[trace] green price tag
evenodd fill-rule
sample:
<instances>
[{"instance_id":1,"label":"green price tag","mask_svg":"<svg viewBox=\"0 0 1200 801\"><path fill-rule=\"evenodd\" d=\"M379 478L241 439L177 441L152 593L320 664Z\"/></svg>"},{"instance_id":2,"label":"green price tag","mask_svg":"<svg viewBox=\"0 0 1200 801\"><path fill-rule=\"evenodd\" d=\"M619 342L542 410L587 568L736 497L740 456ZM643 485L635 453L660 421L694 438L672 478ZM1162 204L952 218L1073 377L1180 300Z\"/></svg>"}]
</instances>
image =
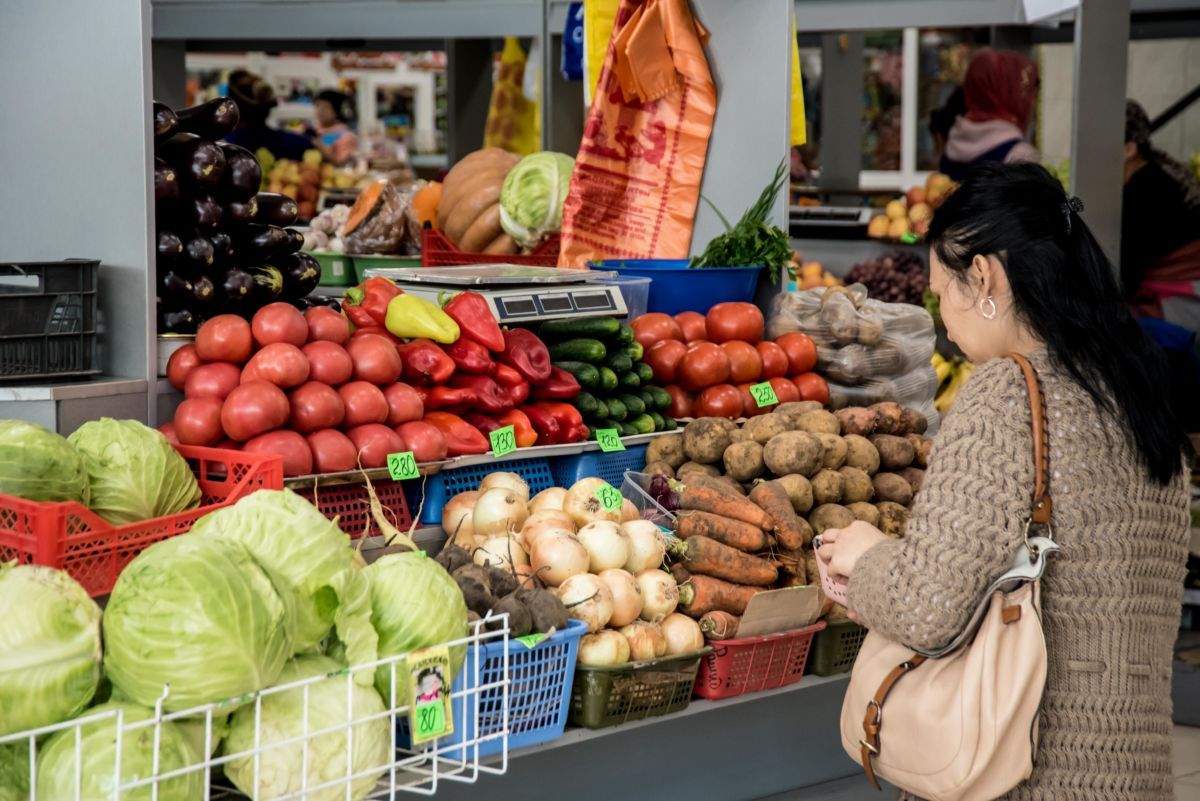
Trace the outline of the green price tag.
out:
<instances>
[{"instance_id":1,"label":"green price tag","mask_svg":"<svg viewBox=\"0 0 1200 801\"><path fill-rule=\"evenodd\" d=\"M779 400L770 382L762 382L762 383L751 385L748 389L759 408L763 407L778 404Z\"/></svg>"},{"instance_id":2,"label":"green price tag","mask_svg":"<svg viewBox=\"0 0 1200 801\"><path fill-rule=\"evenodd\" d=\"M450 656L447 646L439 646L411 653L406 660L409 706L409 713L413 744L419 744L452 733Z\"/></svg>"},{"instance_id":3,"label":"green price tag","mask_svg":"<svg viewBox=\"0 0 1200 801\"><path fill-rule=\"evenodd\" d=\"M519 642L526 646L527 648L532 649L547 638L547 634L543 633L537 633L514 638Z\"/></svg>"},{"instance_id":4,"label":"green price tag","mask_svg":"<svg viewBox=\"0 0 1200 801\"><path fill-rule=\"evenodd\" d=\"M494 456L499 457L508 454L516 449L514 426L510 425L492 431L489 436Z\"/></svg>"},{"instance_id":5,"label":"green price tag","mask_svg":"<svg viewBox=\"0 0 1200 801\"><path fill-rule=\"evenodd\" d=\"M601 450L605 452L624 451L625 447L620 438L618 429L598 429L596 432L596 438Z\"/></svg>"},{"instance_id":6,"label":"green price tag","mask_svg":"<svg viewBox=\"0 0 1200 801\"><path fill-rule=\"evenodd\" d=\"M594 494L599 500L606 511L615 511L621 509L623 502L623 497L620 491L608 484L597 489Z\"/></svg>"},{"instance_id":7,"label":"green price tag","mask_svg":"<svg viewBox=\"0 0 1200 801\"><path fill-rule=\"evenodd\" d=\"M912 232L909 232L902 235L899 239L900 242L906 244L916 244L919 240L918 235Z\"/></svg>"},{"instance_id":8,"label":"green price tag","mask_svg":"<svg viewBox=\"0 0 1200 801\"><path fill-rule=\"evenodd\" d=\"M395 481L419 478L419 473L413 452L409 451L389 454L387 458L387 466L390 478Z\"/></svg>"}]
</instances>

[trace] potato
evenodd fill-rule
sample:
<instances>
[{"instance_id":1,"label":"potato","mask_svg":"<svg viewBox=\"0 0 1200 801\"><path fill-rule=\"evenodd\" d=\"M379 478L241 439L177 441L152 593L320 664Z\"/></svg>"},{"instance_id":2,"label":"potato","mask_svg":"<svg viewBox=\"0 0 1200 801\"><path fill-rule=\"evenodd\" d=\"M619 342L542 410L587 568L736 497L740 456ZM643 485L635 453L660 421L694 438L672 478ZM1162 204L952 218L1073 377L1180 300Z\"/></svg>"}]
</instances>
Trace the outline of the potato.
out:
<instances>
[{"instance_id":1,"label":"potato","mask_svg":"<svg viewBox=\"0 0 1200 801\"><path fill-rule=\"evenodd\" d=\"M872 480L877 498L882 502L893 502L905 506L911 503L913 496L913 488L906 479L892 473L878 473Z\"/></svg>"},{"instance_id":2,"label":"potato","mask_svg":"<svg viewBox=\"0 0 1200 801\"><path fill-rule=\"evenodd\" d=\"M844 466L838 471L843 480L843 487L842 502L849 504L870 501L874 496L875 491L871 478L866 472L859 468L848 466Z\"/></svg>"},{"instance_id":3,"label":"potato","mask_svg":"<svg viewBox=\"0 0 1200 801\"><path fill-rule=\"evenodd\" d=\"M834 470L822 469L811 479L814 501L817 505L838 503L842 500L844 487L844 480L841 474Z\"/></svg>"},{"instance_id":4,"label":"potato","mask_svg":"<svg viewBox=\"0 0 1200 801\"><path fill-rule=\"evenodd\" d=\"M821 433L827 433L837 435L841 435L841 424L835 415L827 411L822 410L809 412L801 416L799 423L799 429L814 434Z\"/></svg>"},{"instance_id":5,"label":"potato","mask_svg":"<svg viewBox=\"0 0 1200 801\"><path fill-rule=\"evenodd\" d=\"M764 473L763 448L759 443L754 441L732 443L724 452L723 459L726 474L737 481L744 482L760 477Z\"/></svg>"},{"instance_id":6,"label":"potato","mask_svg":"<svg viewBox=\"0 0 1200 801\"><path fill-rule=\"evenodd\" d=\"M787 402L781 404L772 412L776 414L793 415L799 416L814 411L820 411L824 408L821 403L814 401L802 401L798 402Z\"/></svg>"},{"instance_id":7,"label":"potato","mask_svg":"<svg viewBox=\"0 0 1200 801\"><path fill-rule=\"evenodd\" d=\"M858 342L863 345L870 346L878 344L882 338L883 331L883 327L881 323L866 316L860 316L858 323Z\"/></svg>"},{"instance_id":8,"label":"potato","mask_svg":"<svg viewBox=\"0 0 1200 801\"><path fill-rule=\"evenodd\" d=\"M846 435L853 434L863 436L868 436L874 432L877 420L875 413L868 409L861 407L848 407L838 410L835 414L841 425L841 434Z\"/></svg>"},{"instance_id":9,"label":"potato","mask_svg":"<svg viewBox=\"0 0 1200 801\"><path fill-rule=\"evenodd\" d=\"M894 473L907 481L911 487L914 495L919 492L923 483L923 479L925 471L918 468L910 466L899 470Z\"/></svg>"},{"instance_id":10,"label":"potato","mask_svg":"<svg viewBox=\"0 0 1200 801\"><path fill-rule=\"evenodd\" d=\"M836 504L826 504L817 507L810 515L808 520L817 535L822 534L825 530L846 528L855 521L855 517L846 507Z\"/></svg>"},{"instance_id":11,"label":"potato","mask_svg":"<svg viewBox=\"0 0 1200 801\"><path fill-rule=\"evenodd\" d=\"M915 449L913 445L902 437L884 434L872 437L870 441L879 453L880 461L880 467L885 470L894 470L909 466L915 457Z\"/></svg>"},{"instance_id":12,"label":"potato","mask_svg":"<svg viewBox=\"0 0 1200 801\"><path fill-rule=\"evenodd\" d=\"M781 574L787 576L793 576L802 579L801 584L807 583L806 552L805 548L793 551L781 549L776 549L774 560ZM807 521L802 521L804 526L808 526Z\"/></svg>"},{"instance_id":13,"label":"potato","mask_svg":"<svg viewBox=\"0 0 1200 801\"><path fill-rule=\"evenodd\" d=\"M825 433L814 434L821 443L824 451L823 467L835 470L841 467L845 462L848 448L844 440L837 435Z\"/></svg>"},{"instance_id":14,"label":"potato","mask_svg":"<svg viewBox=\"0 0 1200 801\"><path fill-rule=\"evenodd\" d=\"M754 440L760 444L764 445L777 435L790 431L792 427L789 423L789 416L772 414L751 417L745 424L743 430Z\"/></svg>"},{"instance_id":15,"label":"potato","mask_svg":"<svg viewBox=\"0 0 1200 801\"><path fill-rule=\"evenodd\" d=\"M931 439L915 433L910 433L905 436L906 441L912 444L914 448L914 456L913 463L919 468L923 469L927 468L933 443Z\"/></svg>"},{"instance_id":16,"label":"potato","mask_svg":"<svg viewBox=\"0 0 1200 801\"><path fill-rule=\"evenodd\" d=\"M730 440L731 444L740 442L753 441L753 437L744 428L740 428L730 432Z\"/></svg>"},{"instance_id":17,"label":"potato","mask_svg":"<svg viewBox=\"0 0 1200 801\"><path fill-rule=\"evenodd\" d=\"M883 502L877 505L880 516L879 529L890 538L897 539L903 537L906 529L909 517L909 511L904 506L891 502Z\"/></svg>"},{"instance_id":18,"label":"potato","mask_svg":"<svg viewBox=\"0 0 1200 801\"><path fill-rule=\"evenodd\" d=\"M771 472L777 475L799 474L807 477L813 475L820 469L824 456L824 452L819 441L810 433L793 431L775 435L764 447L764 460L767 467Z\"/></svg>"},{"instance_id":19,"label":"potato","mask_svg":"<svg viewBox=\"0 0 1200 801\"><path fill-rule=\"evenodd\" d=\"M683 433L657 437L649 442L646 452L647 463L660 462L668 464L673 470L679 468L687 459L684 450L684 437Z\"/></svg>"},{"instance_id":20,"label":"potato","mask_svg":"<svg viewBox=\"0 0 1200 801\"><path fill-rule=\"evenodd\" d=\"M874 504L865 502L856 502L848 505L847 508L854 516L857 520L865 522L873 526L878 527L880 523L881 516L879 510Z\"/></svg>"},{"instance_id":21,"label":"potato","mask_svg":"<svg viewBox=\"0 0 1200 801\"><path fill-rule=\"evenodd\" d=\"M904 410L899 404L892 402L882 402L869 407L869 411L875 412L876 420L875 432L881 434L898 435L904 433L903 425L904 421Z\"/></svg>"},{"instance_id":22,"label":"potato","mask_svg":"<svg viewBox=\"0 0 1200 801\"><path fill-rule=\"evenodd\" d=\"M807 581L811 584L820 584L820 575L816 560L818 558L814 549L810 548L804 550L804 564Z\"/></svg>"},{"instance_id":23,"label":"potato","mask_svg":"<svg viewBox=\"0 0 1200 801\"><path fill-rule=\"evenodd\" d=\"M676 470L676 478L683 480L690 473L697 473L708 476L717 477L721 475L719 469L713 465L694 462L686 462Z\"/></svg>"},{"instance_id":24,"label":"potato","mask_svg":"<svg viewBox=\"0 0 1200 801\"><path fill-rule=\"evenodd\" d=\"M841 622L849 619L848 611L846 607L835 602L831 604L829 611L825 612L824 619L829 623Z\"/></svg>"},{"instance_id":25,"label":"potato","mask_svg":"<svg viewBox=\"0 0 1200 801\"><path fill-rule=\"evenodd\" d=\"M738 428L738 424L734 421L730 419L721 417L714 417L710 418L699 418L702 419L710 419L714 421L728 432L732 432Z\"/></svg>"},{"instance_id":26,"label":"potato","mask_svg":"<svg viewBox=\"0 0 1200 801\"><path fill-rule=\"evenodd\" d=\"M730 444L730 430L723 424L730 422L719 418L700 418L688 424L684 430L683 449L686 456L690 461L705 464L719 463Z\"/></svg>"},{"instance_id":27,"label":"potato","mask_svg":"<svg viewBox=\"0 0 1200 801\"><path fill-rule=\"evenodd\" d=\"M914 409L908 408L902 409L902 426L904 434L910 434L921 435L925 433L928 427L928 421L922 413Z\"/></svg>"},{"instance_id":28,"label":"potato","mask_svg":"<svg viewBox=\"0 0 1200 801\"><path fill-rule=\"evenodd\" d=\"M858 468L869 475L876 473L880 466L880 456L878 451L872 443L864 437L856 435L847 435L844 439L847 445L847 455L845 465Z\"/></svg>"},{"instance_id":29,"label":"potato","mask_svg":"<svg viewBox=\"0 0 1200 801\"><path fill-rule=\"evenodd\" d=\"M807 514L812 508L814 504L812 487L808 479L804 476L796 474L782 475L777 479L778 483L783 486L796 513L800 515Z\"/></svg>"},{"instance_id":30,"label":"potato","mask_svg":"<svg viewBox=\"0 0 1200 801\"><path fill-rule=\"evenodd\" d=\"M675 470L668 462L661 461L647 463L641 472L650 475L654 475L659 474L664 475L668 478L675 478Z\"/></svg>"}]
</instances>

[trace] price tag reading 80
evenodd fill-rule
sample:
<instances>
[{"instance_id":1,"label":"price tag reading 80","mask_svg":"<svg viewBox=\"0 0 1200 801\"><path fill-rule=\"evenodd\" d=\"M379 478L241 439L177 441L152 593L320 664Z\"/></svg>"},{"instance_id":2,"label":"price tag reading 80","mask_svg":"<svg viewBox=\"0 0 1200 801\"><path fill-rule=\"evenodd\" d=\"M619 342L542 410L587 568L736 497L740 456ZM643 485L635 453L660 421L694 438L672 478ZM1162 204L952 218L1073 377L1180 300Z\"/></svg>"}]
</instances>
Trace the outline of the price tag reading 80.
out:
<instances>
[{"instance_id":1,"label":"price tag reading 80","mask_svg":"<svg viewBox=\"0 0 1200 801\"><path fill-rule=\"evenodd\" d=\"M409 451L389 454L387 458L387 465L390 478L395 481L418 478L419 473L413 452Z\"/></svg>"},{"instance_id":2,"label":"price tag reading 80","mask_svg":"<svg viewBox=\"0 0 1200 801\"><path fill-rule=\"evenodd\" d=\"M617 429L598 429L596 432L597 441L601 450L605 452L624 451L625 447L621 439Z\"/></svg>"},{"instance_id":3,"label":"price tag reading 80","mask_svg":"<svg viewBox=\"0 0 1200 801\"><path fill-rule=\"evenodd\" d=\"M779 401L774 389L769 382L762 382L762 383L751 385L749 391L757 406L762 407L778 404Z\"/></svg>"},{"instance_id":4,"label":"price tag reading 80","mask_svg":"<svg viewBox=\"0 0 1200 801\"><path fill-rule=\"evenodd\" d=\"M621 508L624 500L620 491L606 483L605 485L597 489L594 494L600 502L603 508L607 511L616 511Z\"/></svg>"},{"instance_id":5,"label":"price tag reading 80","mask_svg":"<svg viewBox=\"0 0 1200 801\"><path fill-rule=\"evenodd\" d=\"M493 455L499 457L508 454L516 449L514 426L510 425L490 432L490 439Z\"/></svg>"}]
</instances>

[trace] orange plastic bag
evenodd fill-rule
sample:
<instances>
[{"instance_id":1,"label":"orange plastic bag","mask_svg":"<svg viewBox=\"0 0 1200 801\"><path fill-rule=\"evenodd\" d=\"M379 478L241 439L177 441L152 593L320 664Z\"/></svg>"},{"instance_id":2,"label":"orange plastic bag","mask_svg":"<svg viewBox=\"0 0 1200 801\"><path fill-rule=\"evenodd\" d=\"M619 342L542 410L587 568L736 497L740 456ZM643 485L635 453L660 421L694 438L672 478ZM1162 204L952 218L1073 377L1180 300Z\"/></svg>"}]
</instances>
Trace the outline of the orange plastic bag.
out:
<instances>
[{"instance_id":1,"label":"orange plastic bag","mask_svg":"<svg viewBox=\"0 0 1200 801\"><path fill-rule=\"evenodd\" d=\"M619 258L688 258L695 215L717 101L716 92L703 46L709 32L693 17L688 0L622 0L595 96L588 117L564 209L559 267L584 268L587 260Z\"/></svg>"}]
</instances>

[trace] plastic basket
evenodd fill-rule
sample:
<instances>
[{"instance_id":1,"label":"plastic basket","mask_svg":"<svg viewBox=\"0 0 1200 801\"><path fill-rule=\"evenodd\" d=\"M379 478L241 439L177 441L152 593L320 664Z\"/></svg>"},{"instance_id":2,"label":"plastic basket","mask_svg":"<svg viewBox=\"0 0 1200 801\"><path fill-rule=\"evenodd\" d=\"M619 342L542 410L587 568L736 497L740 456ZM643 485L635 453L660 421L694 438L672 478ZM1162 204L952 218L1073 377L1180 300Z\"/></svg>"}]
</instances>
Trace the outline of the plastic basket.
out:
<instances>
[{"instance_id":1,"label":"plastic basket","mask_svg":"<svg viewBox=\"0 0 1200 801\"><path fill-rule=\"evenodd\" d=\"M202 492L201 504L198 508L168 516L119 526L111 525L77 502L35 502L0 493L0 562L15 559L19 562L56 568L70 573L93 597L110 592L121 570L144 549L157 542L189 531L195 521L214 510L231 504L258 489L283 489L282 460L279 456L179 445L177 449L189 463L196 475Z\"/></svg>"},{"instance_id":2,"label":"plastic basket","mask_svg":"<svg viewBox=\"0 0 1200 801\"><path fill-rule=\"evenodd\" d=\"M413 268L420 268L422 264L421 256L411 256L376 254L360 254L354 256L354 262L355 270L359 280L365 280L365 272L375 269Z\"/></svg>"},{"instance_id":3,"label":"plastic basket","mask_svg":"<svg viewBox=\"0 0 1200 801\"><path fill-rule=\"evenodd\" d=\"M649 491L651 476L640 472L629 471L625 474L621 487L622 496L631 501L639 511L642 518L668 529L674 529L675 515L667 510L654 500Z\"/></svg>"},{"instance_id":4,"label":"plastic basket","mask_svg":"<svg viewBox=\"0 0 1200 801\"><path fill-rule=\"evenodd\" d=\"M336 519L340 529L353 538L383 535L370 513L367 485L363 482L320 487L315 490L311 487L294 487L294 491L311 502L329 519ZM413 523L406 495L405 482L385 479L371 482L386 516L393 525L402 531L406 531ZM420 479L413 482L420 485Z\"/></svg>"},{"instance_id":5,"label":"plastic basket","mask_svg":"<svg viewBox=\"0 0 1200 801\"><path fill-rule=\"evenodd\" d=\"M614 260L590 262L588 266L596 270L616 271L619 275L651 278L647 307L647 311L674 314L690 310L706 313L716 303L727 301L752 302L763 268L759 267L731 267L689 268L689 260L640 259L636 260Z\"/></svg>"},{"instance_id":6,"label":"plastic basket","mask_svg":"<svg viewBox=\"0 0 1200 801\"><path fill-rule=\"evenodd\" d=\"M484 464L445 470L426 478L422 502L420 480L408 482L408 501L411 509L420 509L420 521L427 524L440 523L443 508L447 502L459 493L476 490L480 482L489 474L498 471L514 472L525 480L529 487L531 495L556 485L547 458L530 458L507 461L491 462Z\"/></svg>"},{"instance_id":7,"label":"plastic basket","mask_svg":"<svg viewBox=\"0 0 1200 801\"><path fill-rule=\"evenodd\" d=\"M500 263L517 265L557 267L561 241L557 234L550 236L529 254L504 255L462 252L449 241L442 232L431 228L427 228L422 231L422 246L421 263L425 267L457 266Z\"/></svg>"},{"instance_id":8,"label":"plastic basket","mask_svg":"<svg viewBox=\"0 0 1200 801\"><path fill-rule=\"evenodd\" d=\"M814 636L827 626L823 620L801 629L769 635L722 641L712 643L712 652L705 656L701 662L694 689L697 696L713 700L726 698L792 684L800 680L804 674Z\"/></svg>"},{"instance_id":9,"label":"plastic basket","mask_svg":"<svg viewBox=\"0 0 1200 801\"><path fill-rule=\"evenodd\" d=\"M826 628L815 636L809 666L809 672L818 676L830 676L850 671L853 665L867 633L865 628L849 620L827 623Z\"/></svg>"},{"instance_id":10,"label":"plastic basket","mask_svg":"<svg viewBox=\"0 0 1200 801\"><path fill-rule=\"evenodd\" d=\"M585 477L599 477L615 487L621 487L626 471L639 471L645 466L647 446L641 445L614 452L592 451L579 454L559 457L550 460L550 470L556 486L568 488L576 482Z\"/></svg>"},{"instance_id":11,"label":"plastic basket","mask_svg":"<svg viewBox=\"0 0 1200 801\"><path fill-rule=\"evenodd\" d=\"M316 251L307 251L318 263L321 267L320 285L338 287L354 286L358 283L353 258L343 253Z\"/></svg>"},{"instance_id":12,"label":"plastic basket","mask_svg":"<svg viewBox=\"0 0 1200 801\"><path fill-rule=\"evenodd\" d=\"M97 319L97 286L99 261L84 259L70 259L60 262L0 263L0 381L7 381L73 377L98 374L100 370L95 354Z\"/></svg>"},{"instance_id":13,"label":"plastic basket","mask_svg":"<svg viewBox=\"0 0 1200 801\"><path fill-rule=\"evenodd\" d=\"M710 649L706 649L692 653L612 667L577 666L572 690L570 720L572 724L591 729L596 729L667 714L685 709L690 702L700 662Z\"/></svg>"}]
</instances>

